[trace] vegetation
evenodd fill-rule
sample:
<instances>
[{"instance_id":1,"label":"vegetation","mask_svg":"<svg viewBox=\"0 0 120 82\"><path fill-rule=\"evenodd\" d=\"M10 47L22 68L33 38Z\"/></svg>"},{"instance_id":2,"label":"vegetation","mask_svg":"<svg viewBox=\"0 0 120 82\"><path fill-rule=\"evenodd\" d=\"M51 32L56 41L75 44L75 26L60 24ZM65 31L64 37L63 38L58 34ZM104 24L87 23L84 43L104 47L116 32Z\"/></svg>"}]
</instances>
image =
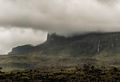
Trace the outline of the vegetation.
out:
<instances>
[{"instance_id":1,"label":"vegetation","mask_svg":"<svg viewBox=\"0 0 120 82\"><path fill-rule=\"evenodd\" d=\"M1 67L5 68L2 70L4 71L21 70L30 68L30 69L34 67L35 68L41 68L55 66L53 67L65 66L67 67L79 65L88 63L89 64L93 64L101 66L116 66L120 67L120 32L116 33L91 33L82 35L78 35L69 37L65 37L54 34L52 34L48 35L47 41L42 44L36 46L26 45L20 46L13 48L11 52L7 55L0 55L0 67Z\"/></svg>"},{"instance_id":2,"label":"vegetation","mask_svg":"<svg viewBox=\"0 0 120 82\"><path fill-rule=\"evenodd\" d=\"M120 33L92 33L94 34L89 34L71 37L64 37L53 34L54 35L49 35L47 41L44 43L40 45L34 47L29 45L21 46L14 48L13 48L12 52L7 55L1 55L0 58L0 67L4 68L1 70L5 72L0 72L0 82L120 82L120 69L117 68L120 68L120 37L119 39ZM90 65L83 65L85 64L92 64ZM79 66L76 65L80 64L79 65ZM33 70L28 70L31 69Z\"/></svg>"},{"instance_id":3,"label":"vegetation","mask_svg":"<svg viewBox=\"0 0 120 82\"><path fill-rule=\"evenodd\" d=\"M104 68L106 67L101 67L97 68L97 67L91 65L87 65L85 64L82 68L76 67L76 69L72 70L55 69L53 70L54 69L40 70L39 69L33 70L29 70L13 72L0 72L0 82L120 82L120 71L119 69L115 67L108 69Z\"/></svg>"}]
</instances>

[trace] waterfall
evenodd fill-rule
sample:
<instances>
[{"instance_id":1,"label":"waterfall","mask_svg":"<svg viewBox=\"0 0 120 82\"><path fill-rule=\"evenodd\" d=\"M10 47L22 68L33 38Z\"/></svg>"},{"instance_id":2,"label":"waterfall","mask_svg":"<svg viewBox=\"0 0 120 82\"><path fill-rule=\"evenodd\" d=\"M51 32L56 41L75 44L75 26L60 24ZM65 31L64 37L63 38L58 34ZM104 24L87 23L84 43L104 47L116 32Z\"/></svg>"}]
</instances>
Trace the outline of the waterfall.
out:
<instances>
[{"instance_id":1,"label":"waterfall","mask_svg":"<svg viewBox=\"0 0 120 82\"><path fill-rule=\"evenodd\" d=\"M97 51L99 54L100 50L100 45L101 41L99 39L98 44Z\"/></svg>"}]
</instances>

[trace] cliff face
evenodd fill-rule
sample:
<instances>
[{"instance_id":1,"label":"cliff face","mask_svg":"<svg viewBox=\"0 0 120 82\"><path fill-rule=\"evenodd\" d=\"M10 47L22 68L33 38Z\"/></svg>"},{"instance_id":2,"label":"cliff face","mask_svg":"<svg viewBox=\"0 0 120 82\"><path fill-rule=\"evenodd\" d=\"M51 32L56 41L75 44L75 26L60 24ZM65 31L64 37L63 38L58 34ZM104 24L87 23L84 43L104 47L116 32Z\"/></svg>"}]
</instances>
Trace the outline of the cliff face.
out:
<instances>
[{"instance_id":1,"label":"cliff face","mask_svg":"<svg viewBox=\"0 0 120 82\"><path fill-rule=\"evenodd\" d=\"M120 50L120 33L89 33L89 34L73 36L74 37L67 37L59 36L55 34L48 35L48 37L47 41L42 44L39 45L34 47L33 46L29 46L27 45L14 48L13 49L9 54L24 54L34 52L42 52L42 54L53 55L68 54L72 56L93 56L100 53L104 51L119 53L120 53L119 48Z\"/></svg>"}]
</instances>

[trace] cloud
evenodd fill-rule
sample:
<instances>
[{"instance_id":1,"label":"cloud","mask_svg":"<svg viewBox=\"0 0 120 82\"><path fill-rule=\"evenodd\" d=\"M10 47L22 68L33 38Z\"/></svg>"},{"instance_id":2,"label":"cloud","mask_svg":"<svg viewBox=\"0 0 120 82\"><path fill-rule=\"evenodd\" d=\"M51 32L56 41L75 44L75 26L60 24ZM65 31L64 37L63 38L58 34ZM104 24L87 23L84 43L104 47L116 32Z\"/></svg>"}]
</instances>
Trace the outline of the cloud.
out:
<instances>
[{"instance_id":1,"label":"cloud","mask_svg":"<svg viewBox=\"0 0 120 82\"><path fill-rule=\"evenodd\" d=\"M103 4L105 4L110 5L108 6L114 5L119 1L117 0L96 0L99 2Z\"/></svg>"},{"instance_id":2,"label":"cloud","mask_svg":"<svg viewBox=\"0 0 120 82\"><path fill-rule=\"evenodd\" d=\"M46 32L38 31L30 29L24 29L14 28L6 29L2 27L0 27L0 54L6 54L11 51L12 48L14 47L28 44L37 45L45 41L46 39Z\"/></svg>"},{"instance_id":3,"label":"cloud","mask_svg":"<svg viewBox=\"0 0 120 82\"><path fill-rule=\"evenodd\" d=\"M50 32L56 32L57 34L66 35L78 33L88 32L101 31L120 31L120 23L119 25L120 19L120 1L116 0L112 1L114 0L0 0L0 25L3 26L13 26L27 28L32 27L30 28L44 30ZM114 6L110 5L106 5L109 4L107 3L114 4Z\"/></svg>"}]
</instances>

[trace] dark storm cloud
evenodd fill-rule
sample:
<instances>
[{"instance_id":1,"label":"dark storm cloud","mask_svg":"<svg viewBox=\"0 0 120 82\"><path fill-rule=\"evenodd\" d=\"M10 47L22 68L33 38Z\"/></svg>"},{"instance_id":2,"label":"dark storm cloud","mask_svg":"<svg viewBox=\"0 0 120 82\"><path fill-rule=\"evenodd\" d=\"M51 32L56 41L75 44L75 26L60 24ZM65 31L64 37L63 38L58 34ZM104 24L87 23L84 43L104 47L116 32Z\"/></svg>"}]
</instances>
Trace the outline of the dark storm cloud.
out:
<instances>
[{"instance_id":1,"label":"dark storm cloud","mask_svg":"<svg viewBox=\"0 0 120 82\"><path fill-rule=\"evenodd\" d=\"M36 29L45 30L49 32L55 32L58 34L67 35L77 33L89 32L100 31L120 31L120 23L119 25L120 19L120 2L118 1L116 0L112 1L114 0L0 0L0 12L1 10L0 17L0 25L3 26L13 26L27 28L32 27L30 28ZM110 4L114 3L114 6L110 7L106 6L109 2ZM106 4L102 4L100 3L106 3ZM116 3L115 3L116 1L118 2Z\"/></svg>"}]
</instances>

